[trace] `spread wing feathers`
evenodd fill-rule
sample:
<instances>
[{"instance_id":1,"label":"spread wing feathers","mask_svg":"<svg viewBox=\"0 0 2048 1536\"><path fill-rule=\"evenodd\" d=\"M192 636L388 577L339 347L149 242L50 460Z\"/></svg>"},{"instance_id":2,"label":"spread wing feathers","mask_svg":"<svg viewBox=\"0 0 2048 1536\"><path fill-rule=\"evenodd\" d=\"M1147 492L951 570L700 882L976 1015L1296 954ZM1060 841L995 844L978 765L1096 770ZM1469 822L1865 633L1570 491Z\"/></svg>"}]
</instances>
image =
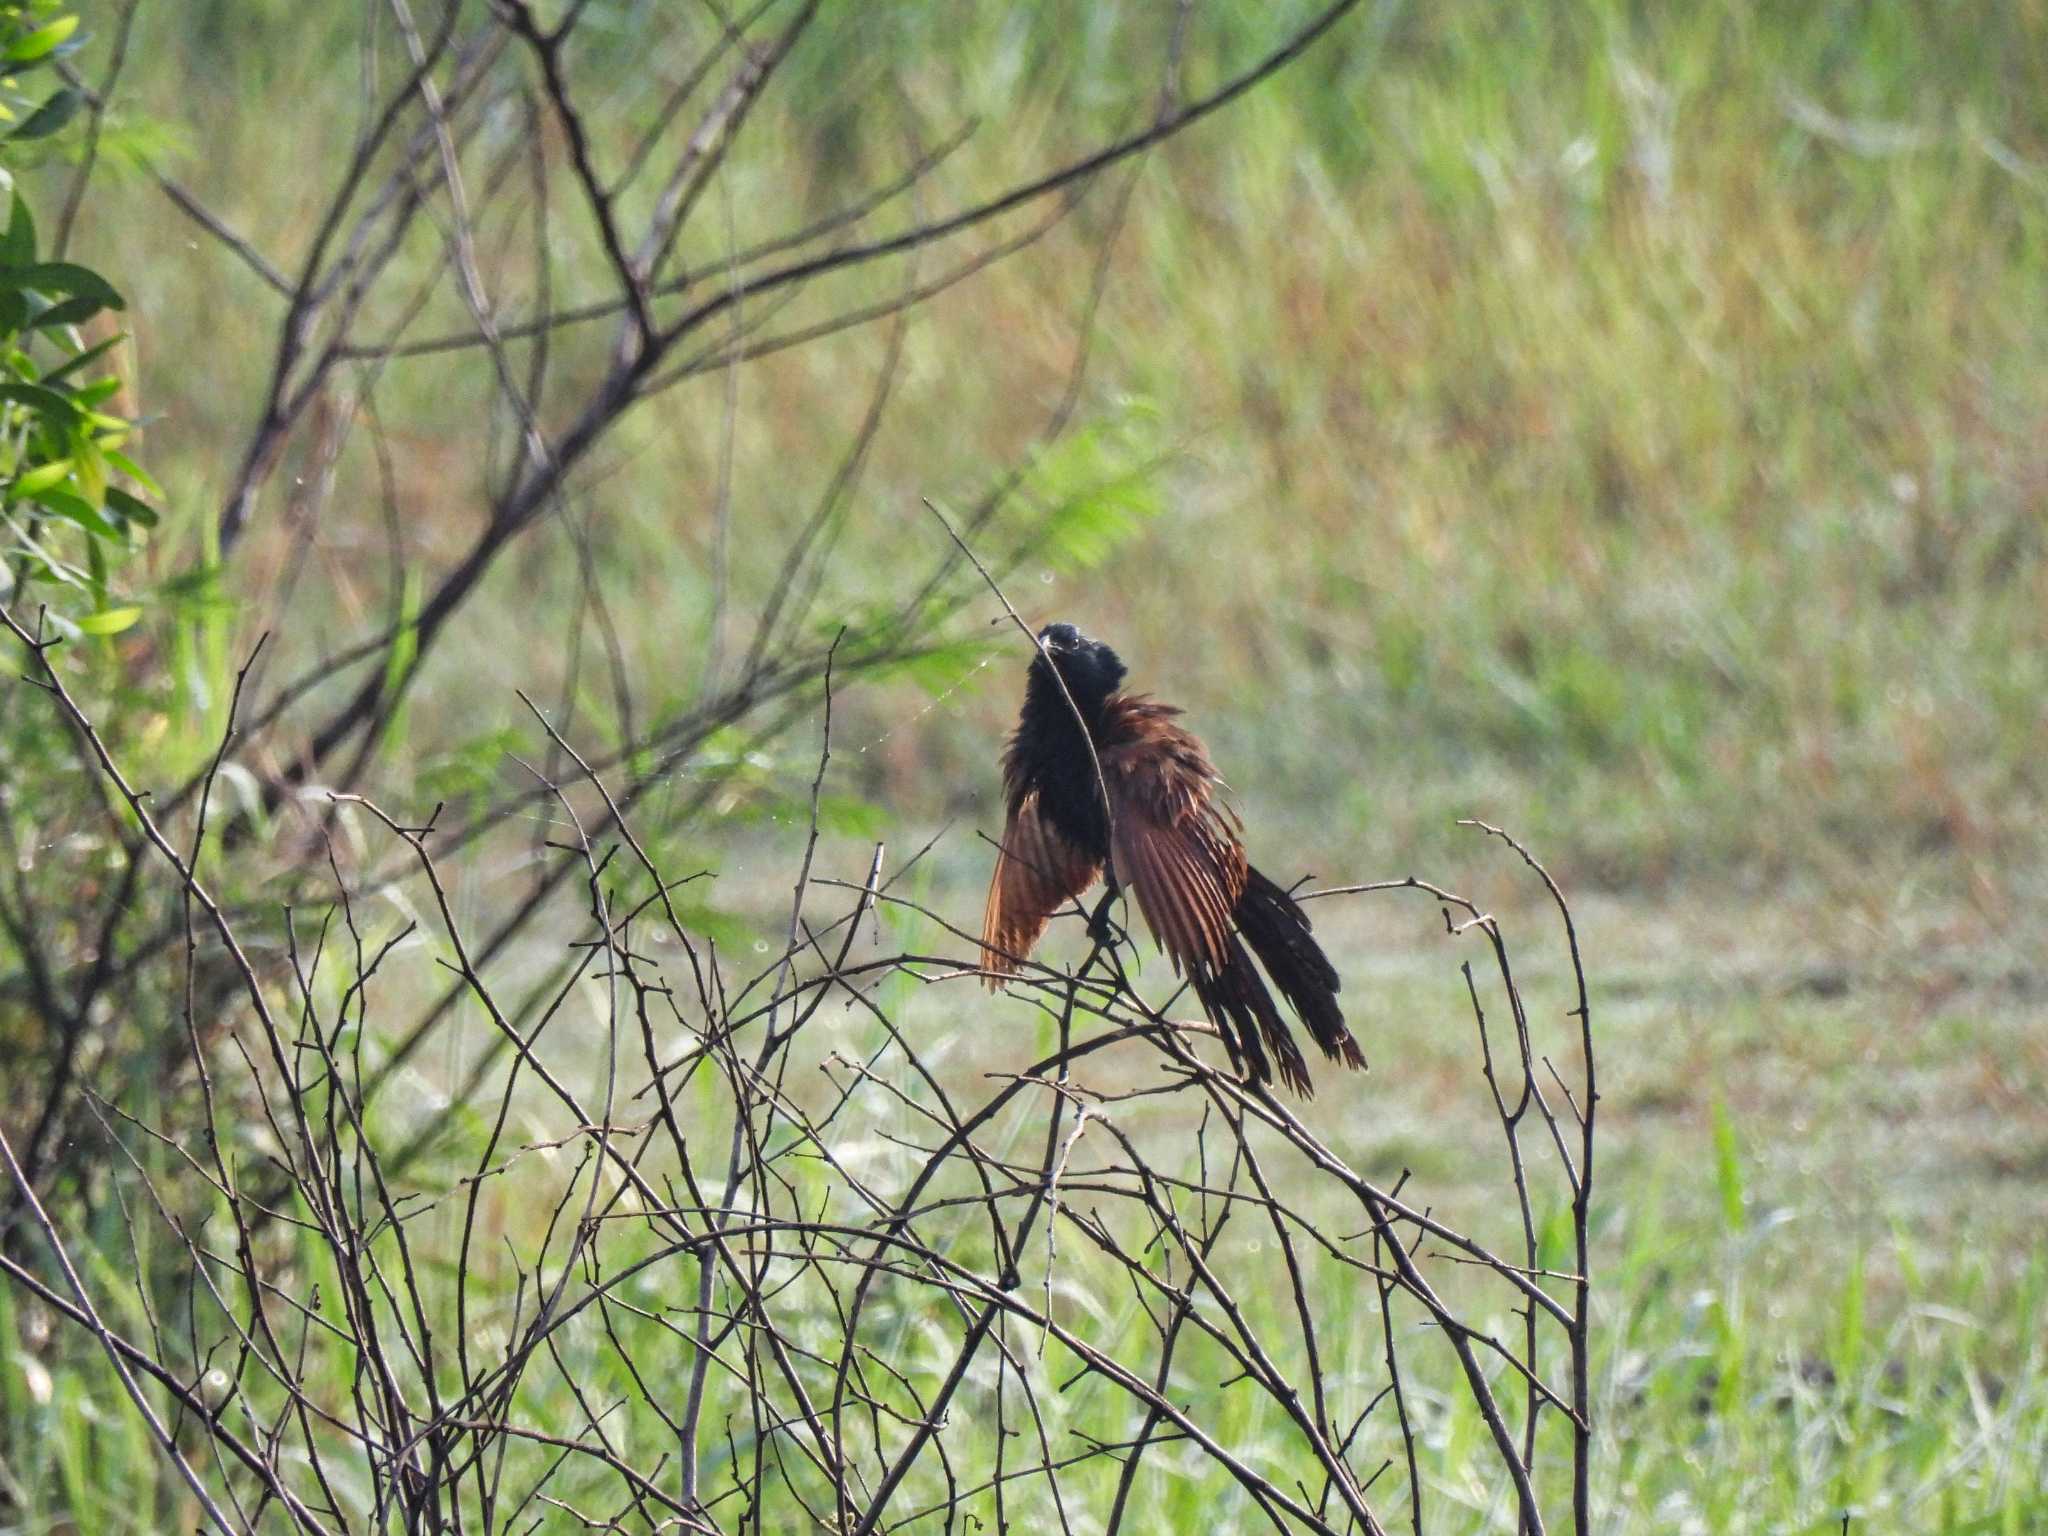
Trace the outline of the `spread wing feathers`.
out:
<instances>
[{"instance_id":1,"label":"spread wing feathers","mask_svg":"<svg viewBox=\"0 0 2048 1536\"><path fill-rule=\"evenodd\" d=\"M982 941L985 986L994 989L1032 950L1054 912L1092 885L1100 873L1099 865L1059 835L1041 815L1035 790L1012 802L985 910Z\"/></svg>"},{"instance_id":2,"label":"spread wing feathers","mask_svg":"<svg viewBox=\"0 0 2048 1536\"><path fill-rule=\"evenodd\" d=\"M1196 965L1224 966L1232 939L1231 916L1244 865L1242 851L1222 835L1208 818L1197 818L1175 827L1136 810L1117 806L1112 830L1112 864L1117 883L1134 895L1151 931L1179 974Z\"/></svg>"},{"instance_id":3,"label":"spread wing feathers","mask_svg":"<svg viewBox=\"0 0 2048 1536\"><path fill-rule=\"evenodd\" d=\"M1274 1073L1304 1098L1312 1094L1306 1063L1251 957L1257 958L1326 1054L1360 1070L1366 1063L1337 1006L1338 975L1312 936L1306 915L1290 895L1246 862L1238 821L1213 794L1220 782L1200 742L1172 721L1178 711L1148 699L1127 697L1113 702L1100 761L1112 809L1111 866L1116 882L1130 891L1177 973L1185 974L1237 1063L1255 1084L1269 1081Z\"/></svg>"},{"instance_id":4,"label":"spread wing feathers","mask_svg":"<svg viewBox=\"0 0 2048 1536\"><path fill-rule=\"evenodd\" d=\"M1338 974L1312 935L1309 920L1294 897L1253 867L1235 912L1239 930L1268 973L1325 1054L1357 1070L1366 1070L1366 1059L1344 1021L1335 996L1341 987Z\"/></svg>"},{"instance_id":5,"label":"spread wing feathers","mask_svg":"<svg viewBox=\"0 0 2048 1536\"><path fill-rule=\"evenodd\" d=\"M1171 722L1172 709L1145 700L1125 700L1118 721L1124 738L1102 753L1102 770L1110 794L1112 871L1118 884L1131 893L1177 973L1185 974L1236 1063L1255 1084L1271 1081L1275 1062L1281 1079L1304 1098L1312 1094L1306 1064L1232 923L1250 873L1235 818L1212 794L1219 781L1199 741Z\"/></svg>"},{"instance_id":6,"label":"spread wing feathers","mask_svg":"<svg viewBox=\"0 0 2048 1536\"><path fill-rule=\"evenodd\" d=\"M1149 927L1179 974L1199 965L1218 972L1227 965L1233 944L1232 913L1245 882L1247 865L1234 818L1211 796L1217 778L1199 741L1171 722L1172 709L1144 700L1122 700L1116 742L1101 753L1101 765L1111 805L1111 865L1117 883L1134 895Z\"/></svg>"}]
</instances>

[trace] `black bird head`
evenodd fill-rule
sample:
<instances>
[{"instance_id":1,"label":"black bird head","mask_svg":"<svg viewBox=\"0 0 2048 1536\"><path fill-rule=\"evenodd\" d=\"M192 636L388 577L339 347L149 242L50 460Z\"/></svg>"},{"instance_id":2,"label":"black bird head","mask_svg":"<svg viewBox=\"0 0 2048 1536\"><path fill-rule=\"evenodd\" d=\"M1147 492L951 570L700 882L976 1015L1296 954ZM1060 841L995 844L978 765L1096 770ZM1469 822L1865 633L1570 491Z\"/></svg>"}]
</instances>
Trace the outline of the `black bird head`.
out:
<instances>
[{"instance_id":1,"label":"black bird head","mask_svg":"<svg viewBox=\"0 0 2048 1536\"><path fill-rule=\"evenodd\" d=\"M1084 717L1092 722L1126 675L1126 668L1115 651L1105 643L1087 637L1071 624L1055 623L1047 626L1038 634L1043 651L1033 662L1028 692L1047 692L1063 712L1068 706L1047 670L1055 670Z\"/></svg>"}]
</instances>

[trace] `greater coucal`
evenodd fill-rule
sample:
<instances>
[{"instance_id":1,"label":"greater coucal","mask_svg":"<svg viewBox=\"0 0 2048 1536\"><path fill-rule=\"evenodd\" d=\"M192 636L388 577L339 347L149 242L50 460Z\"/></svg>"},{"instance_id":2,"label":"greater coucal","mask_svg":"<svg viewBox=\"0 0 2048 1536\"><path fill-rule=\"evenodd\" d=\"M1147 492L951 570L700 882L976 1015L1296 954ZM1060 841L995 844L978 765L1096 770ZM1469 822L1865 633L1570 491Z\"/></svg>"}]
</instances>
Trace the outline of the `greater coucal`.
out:
<instances>
[{"instance_id":1,"label":"greater coucal","mask_svg":"<svg viewBox=\"0 0 2048 1536\"><path fill-rule=\"evenodd\" d=\"M1111 647L1059 622L1040 631L1041 652L1030 665L1020 720L1001 761L1007 797L1006 824L985 912L982 946L991 989L1029 954L1053 913L1108 871L1109 894L1129 890L1178 975L1184 973L1235 1062L1255 1085L1270 1081L1269 1047L1282 1079L1304 1097L1312 1094L1306 1064L1245 946L1250 948L1326 1055L1360 1071L1367 1065L1337 1006L1338 974L1312 936L1309 920L1292 896L1247 862L1238 816L1214 794L1221 783L1200 740L1173 721L1180 711L1148 697L1118 692L1127 669Z\"/></svg>"}]
</instances>

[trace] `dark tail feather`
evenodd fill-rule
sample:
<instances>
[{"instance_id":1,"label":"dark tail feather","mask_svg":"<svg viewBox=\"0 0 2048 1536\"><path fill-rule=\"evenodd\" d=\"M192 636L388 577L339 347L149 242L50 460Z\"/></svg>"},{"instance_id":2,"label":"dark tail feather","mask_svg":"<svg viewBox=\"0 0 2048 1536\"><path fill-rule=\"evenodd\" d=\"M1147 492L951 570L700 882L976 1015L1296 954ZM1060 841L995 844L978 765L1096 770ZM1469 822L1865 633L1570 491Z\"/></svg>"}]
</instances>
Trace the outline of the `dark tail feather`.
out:
<instances>
[{"instance_id":1,"label":"dark tail feather","mask_svg":"<svg viewBox=\"0 0 2048 1536\"><path fill-rule=\"evenodd\" d=\"M1341 986L1338 974L1312 936L1310 921L1292 896L1253 867L1234 913L1237 926L1267 972L1326 1055L1356 1070L1365 1070L1366 1060L1344 1021L1336 996Z\"/></svg>"},{"instance_id":2,"label":"dark tail feather","mask_svg":"<svg viewBox=\"0 0 2048 1536\"><path fill-rule=\"evenodd\" d=\"M1191 969L1190 980L1211 1021L1217 1025L1233 1058L1254 1085L1268 1083L1272 1075L1265 1049L1270 1046L1282 1080L1302 1098L1314 1097L1305 1062L1244 946L1232 935L1222 970L1212 973L1202 964Z\"/></svg>"}]
</instances>

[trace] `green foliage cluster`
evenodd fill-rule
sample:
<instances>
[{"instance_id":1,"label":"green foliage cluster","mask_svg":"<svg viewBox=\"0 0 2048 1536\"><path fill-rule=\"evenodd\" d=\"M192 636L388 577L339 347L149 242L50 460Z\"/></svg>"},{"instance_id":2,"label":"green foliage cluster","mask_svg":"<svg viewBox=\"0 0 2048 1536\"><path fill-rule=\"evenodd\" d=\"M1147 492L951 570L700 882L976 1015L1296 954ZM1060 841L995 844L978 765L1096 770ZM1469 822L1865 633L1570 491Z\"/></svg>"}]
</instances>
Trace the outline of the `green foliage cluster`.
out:
<instances>
[{"instance_id":1,"label":"green foliage cluster","mask_svg":"<svg viewBox=\"0 0 2048 1536\"><path fill-rule=\"evenodd\" d=\"M124 450L135 425L107 408L122 387L118 375L97 372L124 337L117 331L92 341L83 329L100 316L126 308L121 293L96 269L60 258L40 232L15 171L73 120L86 100L82 87L62 83L36 100L38 72L50 70L85 46L78 19L48 0L9 0L0 7L0 183L11 205L0 243L0 507L6 530L7 601L18 608L30 588L40 588L56 634L111 635L135 623L141 606L116 601L110 573L138 536L158 523L156 509L115 480L122 475L153 495L161 492Z\"/></svg>"}]
</instances>

